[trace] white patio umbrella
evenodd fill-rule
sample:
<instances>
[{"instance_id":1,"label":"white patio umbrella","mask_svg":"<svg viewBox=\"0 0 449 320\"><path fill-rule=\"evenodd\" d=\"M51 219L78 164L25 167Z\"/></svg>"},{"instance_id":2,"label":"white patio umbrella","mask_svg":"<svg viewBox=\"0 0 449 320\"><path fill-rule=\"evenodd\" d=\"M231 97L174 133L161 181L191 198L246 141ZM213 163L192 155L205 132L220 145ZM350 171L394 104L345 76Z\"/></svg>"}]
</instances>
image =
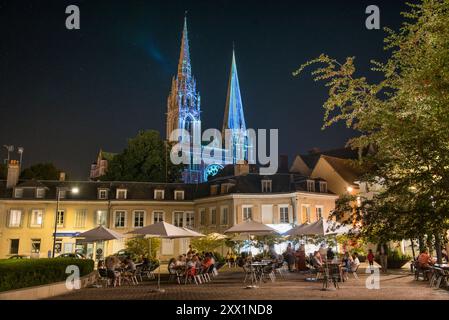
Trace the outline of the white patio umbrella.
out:
<instances>
[{"instance_id":1,"label":"white patio umbrella","mask_svg":"<svg viewBox=\"0 0 449 320\"><path fill-rule=\"evenodd\" d=\"M124 235L113 230L107 228L101 225L97 227L82 233L81 233L75 237L78 238L84 238L79 242L86 243L94 243L113 240L118 240L126 237Z\"/></svg>"},{"instance_id":2,"label":"white patio umbrella","mask_svg":"<svg viewBox=\"0 0 449 320\"><path fill-rule=\"evenodd\" d=\"M288 231L285 235L298 236L322 236L344 234L350 232L350 227L340 224L334 221L325 220L322 218L317 221L313 223L309 224L303 224L296 227Z\"/></svg>"},{"instance_id":3,"label":"white patio umbrella","mask_svg":"<svg viewBox=\"0 0 449 320\"><path fill-rule=\"evenodd\" d=\"M195 231L186 227L184 227L180 228L186 231L191 234L192 234L193 237L203 237L207 236L203 234Z\"/></svg>"},{"instance_id":4,"label":"white patio umbrella","mask_svg":"<svg viewBox=\"0 0 449 320\"><path fill-rule=\"evenodd\" d=\"M251 252L251 235L264 235L277 234L276 230L262 223L258 222L248 219L243 222L235 225L223 232L226 233L236 233L242 235L247 235L249 240L250 248L250 254ZM252 282L251 286L247 286L247 288L258 288L254 283L254 277L251 277Z\"/></svg>"},{"instance_id":5,"label":"white patio umbrella","mask_svg":"<svg viewBox=\"0 0 449 320\"><path fill-rule=\"evenodd\" d=\"M192 230L185 230L182 228L180 228L166 222L162 221L157 223L146 226L141 228L135 229L127 233L138 234L150 237L165 239L171 239L186 238L199 237L193 233ZM158 274L158 288L152 291L156 292L164 292L166 291L160 288L160 265L159 263ZM151 246L150 251L151 253ZM151 239L150 242L151 245Z\"/></svg>"}]
</instances>

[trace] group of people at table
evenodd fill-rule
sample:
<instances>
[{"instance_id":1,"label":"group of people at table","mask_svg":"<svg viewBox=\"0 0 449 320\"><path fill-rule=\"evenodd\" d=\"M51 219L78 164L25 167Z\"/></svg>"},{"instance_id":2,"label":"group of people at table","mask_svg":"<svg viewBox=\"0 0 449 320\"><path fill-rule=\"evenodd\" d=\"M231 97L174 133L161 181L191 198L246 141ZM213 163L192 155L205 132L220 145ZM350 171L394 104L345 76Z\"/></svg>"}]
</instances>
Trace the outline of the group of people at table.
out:
<instances>
[{"instance_id":1,"label":"group of people at table","mask_svg":"<svg viewBox=\"0 0 449 320\"><path fill-rule=\"evenodd\" d=\"M175 274L179 276L194 277L198 274L207 272L214 267L216 260L212 252L204 252L200 253L189 247L189 250L186 254L180 255L176 258L170 258L168 265L168 269L170 274Z\"/></svg>"},{"instance_id":2,"label":"group of people at table","mask_svg":"<svg viewBox=\"0 0 449 320\"><path fill-rule=\"evenodd\" d=\"M295 251L290 243L284 254L285 260L287 263L289 272L293 272L295 266L297 271L309 271L314 268L318 272L323 272L325 267L330 264L337 266L343 279L347 279L348 273L352 272L356 272L360 264L359 258L357 253L349 254L351 253L346 252L341 259L338 259L336 254L333 252L332 248L322 248L319 250L315 251L308 256L306 254L304 245L301 246ZM373 265L374 257L371 250L367 257L370 265Z\"/></svg>"},{"instance_id":3,"label":"group of people at table","mask_svg":"<svg viewBox=\"0 0 449 320\"><path fill-rule=\"evenodd\" d=\"M136 281L134 277L136 273L137 267L136 263L128 256L121 260L116 256L110 256L105 259L105 261L101 260L98 263L97 268L101 275L111 280L113 286L121 285L122 281L133 283ZM143 262L139 265L149 264L148 259L143 258Z\"/></svg>"}]
</instances>

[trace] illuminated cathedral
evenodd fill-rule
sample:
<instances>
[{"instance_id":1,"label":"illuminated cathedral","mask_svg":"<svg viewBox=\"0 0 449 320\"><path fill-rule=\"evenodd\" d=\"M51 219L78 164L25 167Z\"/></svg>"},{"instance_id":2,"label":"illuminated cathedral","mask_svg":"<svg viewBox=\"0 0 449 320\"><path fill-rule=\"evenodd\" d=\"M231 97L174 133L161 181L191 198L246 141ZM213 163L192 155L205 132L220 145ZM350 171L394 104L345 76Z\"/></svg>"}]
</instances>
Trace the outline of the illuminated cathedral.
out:
<instances>
[{"instance_id":1,"label":"illuminated cathedral","mask_svg":"<svg viewBox=\"0 0 449 320\"><path fill-rule=\"evenodd\" d=\"M195 164L193 160L194 156L202 153L205 149L204 145L195 146L189 143L191 160L182 173L182 178L185 183L199 183L207 181L210 177L216 175L223 167L223 163L236 164L247 163L251 156L252 144L249 138L245 122L243 107L240 90L235 55L233 51L222 131L223 139L227 130L230 137L228 146L223 142L223 149L215 151L222 151L223 159L216 163L206 163L202 161ZM196 86L196 80L192 75L187 26L187 21L185 17L181 43L181 49L177 73L173 78L167 104L166 127L166 138L170 141L193 141L194 134L201 137L201 98ZM183 129L188 133L189 137L170 138L171 133L176 129Z\"/></svg>"}]
</instances>

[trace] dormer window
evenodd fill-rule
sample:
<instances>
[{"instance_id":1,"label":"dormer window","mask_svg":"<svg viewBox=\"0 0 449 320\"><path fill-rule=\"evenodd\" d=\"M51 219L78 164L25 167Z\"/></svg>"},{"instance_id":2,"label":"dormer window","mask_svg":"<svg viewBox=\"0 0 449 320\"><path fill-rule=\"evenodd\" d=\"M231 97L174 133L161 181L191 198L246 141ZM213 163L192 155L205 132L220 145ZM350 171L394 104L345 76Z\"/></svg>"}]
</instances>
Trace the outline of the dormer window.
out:
<instances>
[{"instance_id":1,"label":"dormer window","mask_svg":"<svg viewBox=\"0 0 449 320\"><path fill-rule=\"evenodd\" d=\"M154 199L157 200L164 200L165 191L161 189L155 189L154 192ZM175 196L176 198L176 194L175 192Z\"/></svg>"},{"instance_id":2,"label":"dormer window","mask_svg":"<svg viewBox=\"0 0 449 320\"><path fill-rule=\"evenodd\" d=\"M217 195L218 191L218 187L220 186L217 185L211 185L210 188L210 194L213 195Z\"/></svg>"},{"instance_id":3,"label":"dormer window","mask_svg":"<svg viewBox=\"0 0 449 320\"><path fill-rule=\"evenodd\" d=\"M182 190L175 190L174 193L174 198L177 202L178 201L184 200L184 191Z\"/></svg>"},{"instance_id":4,"label":"dormer window","mask_svg":"<svg viewBox=\"0 0 449 320\"><path fill-rule=\"evenodd\" d=\"M234 185L230 183L223 183L221 186L221 194L224 194L229 193L230 188Z\"/></svg>"},{"instance_id":5,"label":"dormer window","mask_svg":"<svg viewBox=\"0 0 449 320\"><path fill-rule=\"evenodd\" d=\"M36 191L36 198L44 198L45 194L45 189L43 188L37 188Z\"/></svg>"},{"instance_id":6,"label":"dormer window","mask_svg":"<svg viewBox=\"0 0 449 320\"><path fill-rule=\"evenodd\" d=\"M108 198L108 189L98 189L98 199L103 200L109 199Z\"/></svg>"},{"instance_id":7,"label":"dormer window","mask_svg":"<svg viewBox=\"0 0 449 320\"><path fill-rule=\"evenodd\" d=\"M307 180L307 191L310 192L315 192L315 181L313 180Z\"/></svg>"},{"instance_id":8,"label":"dormer window","mask_svg":"<svg viewBox=\"0 0 449 320\"><path fill-rule=\"evenodd\" d=\"M270 180L263 180L261 181L262 185L262 192L266 193L267 192L272 192L272 181Z\"/></svg>"},{"instance_id":9,"label":"dormer window","mask_svg":"<svg viewBox=\"0 0 449 320\"><path fill-rule=\"evenodd\" d=\"M327 182L323 181L320 181L319 185L320 187L320 192L323 193L327 193Z\"/></svg>"},{"instance_id":10,"label":"dormer window","mask_svg":"<svg viewBox=\"0 0 449 320\"><path fill-rule=\"evenodd\" d=\"M116 199L120 200L124 200L127 199L127 189L117 189L116 192Z\"/></svg>"},{"instance_id":11,"label":"dormer window","mask_svg":"<svg viewBox=\"0 0 449 320\"><path fill-rule=\"evenodd\" d=\"M22 198L23 196L23 189L21 188L15 188L14 191L14 197L17 198Z\"/></svg>"},{"instance_id":12,"label":"dormer window","mask_svg":"<svg viewBox=\"0 0 449 320\"><path fill-rule=\"evenodd\" d=\"M67 194L66 190L59 190L59 198L61 199L65 199L66 197L66 192Z\"/></svg>"}]
</instances>

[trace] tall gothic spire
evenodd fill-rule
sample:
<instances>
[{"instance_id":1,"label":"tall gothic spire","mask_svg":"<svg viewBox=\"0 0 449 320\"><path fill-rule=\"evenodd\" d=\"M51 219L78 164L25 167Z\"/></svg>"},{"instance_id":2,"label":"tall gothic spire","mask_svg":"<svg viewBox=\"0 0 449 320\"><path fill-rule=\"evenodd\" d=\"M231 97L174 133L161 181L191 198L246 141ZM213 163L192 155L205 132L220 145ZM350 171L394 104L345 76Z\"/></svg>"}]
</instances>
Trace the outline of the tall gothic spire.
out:
<instances>
[{"instance_id":1,"label":"tall gothic spire","mask_svg":"<svg viewBox=\"0 0 449 320\"><path fill-rule=\"evenodd\" d=\"M178 79L181 80L185 80L189 81L191 76L191 64L190 59L189 46L187 26L187 18L185 15L184 20L184 25L182 37L181 49L178 67Z\"/></svg>"},{"instance_id":2,"label":"tall gothic spire","mask_svg":"<svg viewBox=\"0 0 449 320\"><path fill-rule=\"evenodd\" d=\"M243 106L240 92L238 76L236 64L235 53L233 49L231 68L226 102L224 119L223 126L223 134L225 129L246 130L246 126L244 117Z\"/></svg>"}]
</instances>

